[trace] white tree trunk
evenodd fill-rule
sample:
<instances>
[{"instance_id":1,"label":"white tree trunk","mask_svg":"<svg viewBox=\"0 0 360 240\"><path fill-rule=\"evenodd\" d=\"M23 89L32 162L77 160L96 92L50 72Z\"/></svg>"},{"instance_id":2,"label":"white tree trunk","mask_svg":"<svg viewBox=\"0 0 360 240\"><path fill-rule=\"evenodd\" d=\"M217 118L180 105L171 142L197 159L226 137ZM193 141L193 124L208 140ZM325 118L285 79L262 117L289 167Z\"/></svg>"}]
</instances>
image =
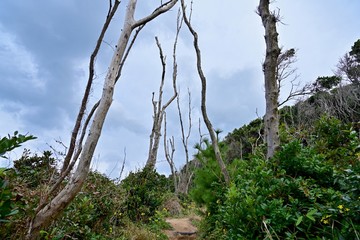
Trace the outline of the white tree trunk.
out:
<instances>
[{"instance_id":1,"label":"white tree trunk","mask_svg":"<svg viewBox=\"0 0 360 240\"><path fill-rule=\"evenodd\" d=\"M125 54L132 31L137 27L145 24L155 18L162 13L167 11L174 6L177 0L172 0L164 4L158 8L150 15L138 21L134 21L134 16L137 0L129 0L127 7L124 23L121 34L118 41L116 50L112 58L104 83L102 96L98 107L95 113L87 138L83 147L82 154L80 155L78 167L65 187L46 205L37 212L36 216L31 220L28 233L26 239L38 239L38 237L40 230L47 227L70 203L75 197L80 190L89 172L92 158L101 133L104 122L112 101L114 90L116 80L120 74L121 64Z\"/></svg>"}]
</instances>

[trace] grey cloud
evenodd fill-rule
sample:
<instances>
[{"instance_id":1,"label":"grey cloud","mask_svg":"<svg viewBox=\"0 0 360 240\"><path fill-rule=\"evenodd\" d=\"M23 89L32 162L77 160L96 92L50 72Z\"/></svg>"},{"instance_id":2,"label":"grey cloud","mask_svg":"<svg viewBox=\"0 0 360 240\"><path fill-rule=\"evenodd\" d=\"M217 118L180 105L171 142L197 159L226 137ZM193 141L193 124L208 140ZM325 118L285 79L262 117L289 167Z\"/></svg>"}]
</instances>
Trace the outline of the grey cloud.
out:
<instances>
[{"instance_id":1,"label":"grey cloud","mask_svg":"<svg viewBox=\"0 0 360 240\"><path fill-rule=\"evenodd\" d=\"M208 85L208 104L209 114L213 121L214 128L219 128L224 131L228 132L256 118L256 112L262 116L264 107L264 94L262 86L262 76L260 70L262 65L259 65L259 69L247 69L240 71L225 79L217 75L210 75L211 81Z\"/></svg>"}]
</instances>

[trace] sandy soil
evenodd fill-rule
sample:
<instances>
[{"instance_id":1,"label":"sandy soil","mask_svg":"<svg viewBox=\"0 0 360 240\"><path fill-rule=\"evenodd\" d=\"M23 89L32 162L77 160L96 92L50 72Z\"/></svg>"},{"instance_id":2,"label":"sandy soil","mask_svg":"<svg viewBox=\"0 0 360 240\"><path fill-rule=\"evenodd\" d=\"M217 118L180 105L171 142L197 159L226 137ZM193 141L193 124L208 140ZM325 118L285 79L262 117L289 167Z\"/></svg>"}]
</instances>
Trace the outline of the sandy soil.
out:
<instances>
[{"instance_id":1,"label":"sandy soil","mask_svg":"<svg viewBox=\"0 0 360 240\"><path fill-rule=\"evenodd\" d=\"M183 240L192 239L196 239L197 228L192 224L192 220L198 220L194 218L179 218L177 219L166 219L166 223L167 221L173 228L173 230L165 230L165 234L169 237L170 240L178 240L182 239Z\"/></svg>"}]
</instances>

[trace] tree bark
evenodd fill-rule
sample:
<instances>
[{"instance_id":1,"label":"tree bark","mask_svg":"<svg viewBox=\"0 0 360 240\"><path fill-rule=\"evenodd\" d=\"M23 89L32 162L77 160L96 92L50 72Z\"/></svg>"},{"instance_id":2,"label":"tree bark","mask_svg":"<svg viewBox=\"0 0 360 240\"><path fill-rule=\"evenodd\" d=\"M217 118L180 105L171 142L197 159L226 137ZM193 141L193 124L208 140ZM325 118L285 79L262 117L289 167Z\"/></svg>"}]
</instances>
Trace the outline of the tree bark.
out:
<instances>
[{"instance_id":1,"label":"tree bark","mask_svg":"<svg viewBox=\"0 0 360 240\"><path fill-rule=\"evenodd\" d=\"M269 9L269 0L260 0L258 12L262 20L263 25L265 29L266 55L263 67L265 86L266 111L264 119L265 133L265 139L267 146L267 159L272 158L279 147L280 143L279 132L279 124L278 101L279 97L278 84L277 80L276 73L278 58L280 54L280 49L278 45L278 35L277 31L276 26L278 19L275 13L271 13Z\"/></svg>"},{"instance_id":2,"label":"tree bark","mask_svg":"<svg viewBox=\"0 0 360 240\"><path fill-rule=\"evenodd\" d=\"M75 197L80 190L88 174L92 158L101 133L104 122L112 101L116 79L120 76L121 64L125 54L132 31L137 27L145 24L173 7L178 0L172 0L162 5L158 8L150 15L138 21L134 21L134 16L137 0L129 0L127 7L124 23L121 34L119 38L116 50L112 58L107 75L104 81L103 92L98 107L96 111L86 140L84 144L82 152L79 159L79 163L77 168L67 184L51 201L39 210L29 224L29 230L26 239L38 239L40 230L46 228L70 203ZM115 0L117 4L119 1Z\"/></svg>"}]
</instances>

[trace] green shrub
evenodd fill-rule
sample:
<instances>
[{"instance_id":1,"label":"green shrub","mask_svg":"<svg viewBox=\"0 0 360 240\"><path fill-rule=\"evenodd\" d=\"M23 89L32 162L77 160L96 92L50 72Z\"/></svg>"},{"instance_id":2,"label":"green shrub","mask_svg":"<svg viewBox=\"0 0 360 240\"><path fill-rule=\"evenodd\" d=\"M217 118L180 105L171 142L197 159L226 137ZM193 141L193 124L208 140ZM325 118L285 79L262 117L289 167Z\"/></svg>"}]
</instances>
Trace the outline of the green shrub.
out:
<instances>
[{"instance_id":1,"label":"green shrub","mask_svg":"<svg viewBox=\"0 0 360 240\"><path fill-rule=\"evenodd\" d=\"M166 195L170 190L172 185L168 179L163 175L158 174L155 170L151 170L147 168L142 169L144 170L134 173L130 173L128 177L121 182L121 187L125 190L126 194L123 206L124 207L124 211L128 218L133 221L137 221L148 222L150 217L152 217L155 215L156 211L163 203L165 199Z\"/></svg>"},{"instance_id":2,"label":"green shrub","mask_svg":"<svg viewBox=\"0 0 360 240\"><path fill-rule=\"evenodd\" d=\"M56 176L57 172L56 167L55 169L56 163L56 159L52 157L52 152L48 151L44 151L41 155L31 153L30 150L25 150L22 155L20 159L14 161L14 168L19 181L25 183L28 188L32 189L39 188L39 186L43 184L47 184L52 176Z\"/></svg>"},{"instance_id":3,"label":"green shrub","mask_svg":"<svg viewBox=\"0 0 360 240\"><path fill-rule=\"evenodd\" d=\"M81 190L72 202L56 220L48 228L41 230L41 239L128 239L135 236L145 239L167 239L161 232L161 229L167 226L164 220L164 213L158 209L162 204L164 199L169 196L169 191L171 184L166 177L155 172L146 170L136 173L132 173L119 185L105 176L96 172L90 172ZM27 219L33 215L38 203L41 193L47 185L51 177L57 177L56 162L51 152L46 151L42 154L32 154L27 149L19 160L14 161L14 168L0 171L0 185L1 189L0 196L0 235L5 239L23 239L26 233ZM3 144L6 138L2 138L0 146L2 155L9 149L14 149L8 144ZM26 138L21 137L21 139L9 138L14 143L18 145ZM142 222L132 223L139 220ZM131 231L136 228L136 232Z\"/></svg>"},{"instance_id":4,"label":"green shrub","mask_svg":"<svg viewBox=\"0 0 360 240\"><path fill-rule=\"evenodd\" d=\"M299 141L287 143L280 152L270 161L255 157L248 161L236 161L237 173L232 177L233 182L222 196L223 190L213 194L220 197L216 200L212 198L210 205L212 210L205 219L203 237L207 239L330 239L359 239L360 223L360 197L359 193L360 179L359 164L351 166L347 169L338 168L328 161L323 153L318 153L314 148L302 146Z\"/></svg>"},{"instance_id":5,"label":"green shrub","mask_svg":"<svg viewBox=\"0 0 360 240\"><path fill-rule=\"evenodd\" d=\"M360 150L359 132L355 131L350 124L345 124L336 118L323 116L316 124L316 136L314 140L314 145L317 152L324 154L327 160L331 161L332 164L340 167L347 168L348 165L353 165L358 163L358 154Z\"/></svg>"},{"instance_id":6,"label":"green shrub","mask_svg":"<svg viewBox=\"0 0 360 240\"><path fill-rule=\"evenodd\" d=\"M11 189L9 180L7 174L8 169L4 168L0 168L0 222L9 222L8 218L18 212L15 205L14 196L12 189ZM20 134L16 131L12 136L9 135L0 139L0 157L6 158L5 154L10 151L18 147L23 143L33 139L37 139L31 135L28 136Z\"/></svg>"},{"instance_id":7,"label":"green shrub","mask_svg":"<svg viewBox=\"0 0 360 240\"><path fill-rule=\"evenodd\" d=\"M322 154L317 154L314 149L310 148L304 148L299 141L295 140L296 141L291 142L283 147L282 151L279 152L277 158L274 163L278 168L285 170L288 175L295 177L301 176L302 178L315 180L317 184L324 185L332 185L333 179L333 169L331 165L325 161L325 156Z\"/></svg>"},{"instance_id":8,"label":"green shrub","mask_svg":"<svg viewBox=\"0 0 360 240\"><path fill-rule=\"evenodd\" d=\"M6 169L4 168L0 168L0 223L3 222L8 222L7 218L17 213L18 213L18 211L14 205L13 198L13 194L11 188L7 185L9 185L8 181L6 178Z\"/></svg>"},{"instance_id":9,"label":"green shrub","mask_svg":"<svg viewBox=\"0 0 360 240\"><path fill-rule=\"evenodd\" d=\"M73 239L110 239L105 236L111 235L112 229L119 224L119 215L117 214L122 203L119 188L114 182L107 177L97 172L90 172L82 189L62 215L46 232L50 236L56 238L61 239L65 236L70 237Z\"/></svg>"},{"instance_id":10,"label":"green shrub","mask_svg":"<svg viewBox=\"0 0 360 240\"><path fill-rule=\"evenodd\" d=\"M193 201L197 204L201 206L205 205L206 211L207 221L203 222L201 228L206 230L204 231L204 237L211 239L210 235L206 234L207 232L211 232L215 230L216 222L218 219L217 213L218 215L219 202L223 202L226 190L226 186L224 182L223 177L221 173L220 168L216 160L215 154L212 145L205 139L205 148L201 148L200 146L197 146L198 152L196 155L197 160L200 161L201 165L195 172L195 176L193 182L193 186L190 190L190 196ZM220 143L219 146L222 153L226 152L224 143ZM234 161L230 164L234 165ZM232 169L229 166L228 169Z\"/></svg>"},{"instance_id":11,"label":"green shrub","mask_svg":"<svg viewBox=\"0 0 360 240\"><path fill-rule=\"evenodd\" d=\"M259 118L252 121L247 125L243 125L241 128L235 129L225 137L224 143L226 143L226 158L230 163L235 159L247 159L254 154L256 150L259 150L259 146L263 144L262 139L264 132L263 120ZM222 147L225 148L224 144Z\"/></svg>"},{"instance_id":12,"label":"green shrub","mask_svg":"<svg viewBox=\"0 0 360 240\"><path fill-rule=\"evenodd\" d=\"M195 202L199 204L205 204L209 210L211 208L211 204L216 201L219 197L218 195L222 195L222 190L224 187L221 181L221 174L219 166L215 159L212 158L207 160L207 162L199 169L195 171L194 185L195 187L190 190L190 195Z\"/></svg>"}]
</instances>

